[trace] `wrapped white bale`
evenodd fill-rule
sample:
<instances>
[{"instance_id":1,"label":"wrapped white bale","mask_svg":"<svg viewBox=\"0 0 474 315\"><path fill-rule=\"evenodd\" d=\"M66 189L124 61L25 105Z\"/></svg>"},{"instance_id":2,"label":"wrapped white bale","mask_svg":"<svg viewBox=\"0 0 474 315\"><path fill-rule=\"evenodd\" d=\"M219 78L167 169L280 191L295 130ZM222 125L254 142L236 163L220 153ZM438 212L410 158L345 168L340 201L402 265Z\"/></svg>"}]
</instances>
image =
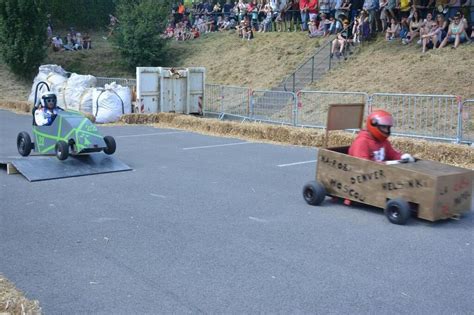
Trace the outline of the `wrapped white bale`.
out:
<instances>
[{"instance_id":1,"label":"wrapped white bale","mask_svg":"<svg viewBox=\"0 0 474 315\"><path fill-rule=\"evenodd\" d=\"M38 83L42 82L46 82L50 88L51 91L57 93L63 86L67 80L67 72L61 67L57 65L41 65L39 69L38 75L35 77L28 100L29 103L33 104L34 102L36 88ZM41 86L38 90L38 98L44 93L48 91L45 85L41 85Z\"/></svg>"},{"instance_id":2,"label":"wrapped white bale","mask_svg":"<svg viewBox=\"0 0 474 315\"><path fill-rule=\"evenodd\" d=\"M132 92L130 88L116 84L116 82L112 82L111 84L107 84L105 85L105 89L110 89L115 91L121 99L123 103L124 109L124 114L130 114L132 111Z\"/></svg>"},{"instance_id":3,"label":"wrapped white bale","mask_svg":"<svg viewBox=\"0 0 474 315\"><path fill-rule=\"evenodd\" d=\"M107 89L97 88L93 90L92 105L92 113L96 118L96 123L108 123L118 121L121 115L124 114L124 105L123 101L119 95L112 89Z\"/></svg>"},{"instance_id":4,"label":"wrapped white bale","mask_svg":"<svg viewBox=\"0 0 474 315\"><path fill-rule=\"evenodd\" d=\"M80 75L73 73L67 81L66 85L64 89L64 106L66 109L70 109L82 111L89 113L92 113L92 91L88 91L93 87L95 87L97 80L94 76L90 75Z\"/></svg>"}]
</instances>

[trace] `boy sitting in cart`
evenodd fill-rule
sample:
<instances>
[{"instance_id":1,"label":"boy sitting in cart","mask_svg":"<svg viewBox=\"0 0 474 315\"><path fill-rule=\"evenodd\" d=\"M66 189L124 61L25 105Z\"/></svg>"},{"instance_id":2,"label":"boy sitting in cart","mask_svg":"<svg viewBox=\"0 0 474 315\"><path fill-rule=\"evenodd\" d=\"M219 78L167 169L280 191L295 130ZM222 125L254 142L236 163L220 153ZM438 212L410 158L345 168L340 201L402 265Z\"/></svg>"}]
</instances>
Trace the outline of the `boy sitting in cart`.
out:
<instances>
[{"instance_id":1,"label":"boy sitting in cart","mask_svg":"<svg viewBox=\"0 0 474 315\"><path fill-rule=\"evenodd\" d=\"M391 114L382 110L376 110L368 115L366 123L367 130L361 130L357 137L349 148L349 155L360 158L387 164L394 164L402 162L413 162L416 160L408 153L403 154L393 148L388 139L390 135L393 124L393 118Z\"/></svg>"},{"instance_id":2,"label":"boy sitting in cart","mask_svg":"<svg viewBox=\"0 0 474 315\"><path fill-rule=\"evenodd\" d=\"M58 113L61 109L57 106L57 98L55 94L51 92L46 92L48 93L43 94L41 98L41 106L35 110L34 116L35 124L38 126L48 126L52 124Z\"/></svg>"}]
</instances>

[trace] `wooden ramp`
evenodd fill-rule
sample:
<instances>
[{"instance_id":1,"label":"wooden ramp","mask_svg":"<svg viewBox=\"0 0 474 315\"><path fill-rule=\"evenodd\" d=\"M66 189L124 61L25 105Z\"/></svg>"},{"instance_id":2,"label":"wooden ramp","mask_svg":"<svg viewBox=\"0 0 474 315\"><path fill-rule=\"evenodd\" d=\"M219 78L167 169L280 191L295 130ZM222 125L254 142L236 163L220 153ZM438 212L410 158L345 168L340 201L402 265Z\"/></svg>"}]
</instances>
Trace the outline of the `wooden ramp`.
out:
<instances>
[{"instance_id":1,"label":"wooden ramp","mask_svg":"<svg viewBox=\"0 0 474 315\"><path fill-rule=\"evenodd\" d=\"M92 175L115 172L128 171L133 169L128 166L115 157L106 155L102 153L93 154L78 156L70 156L67 160L61 161L54 156L31 156L23 158L19 158L10 160L0 160L0 166L7 169L7 174L13 174L20 173L31 182L56 179Z\"/></svg>"}]
</instances>

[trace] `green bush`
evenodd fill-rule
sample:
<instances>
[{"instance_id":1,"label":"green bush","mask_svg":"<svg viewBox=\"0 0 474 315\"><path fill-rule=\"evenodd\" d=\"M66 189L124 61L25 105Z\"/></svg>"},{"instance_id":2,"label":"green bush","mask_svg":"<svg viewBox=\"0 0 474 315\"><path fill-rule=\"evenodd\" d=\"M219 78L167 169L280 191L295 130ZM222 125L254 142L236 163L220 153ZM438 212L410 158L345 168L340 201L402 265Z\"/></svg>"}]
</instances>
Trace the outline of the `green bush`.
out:
<instances>
[{"instance_id":1,"label":"green bush","mask_svg":"<svg viewBox=\"0 0 474 315\"><path fill-rule=\"evenodd\" d=\"M46 55L46 47L47 39L46 28L47 24L46 15L44 9L44 2L41 0L0 0L0 53L4 62L5 62L12 72L24 78L30 78L34 76L38 67L44 59Z\"/></svg>"},{"instance_id":2,"label":"green bush","mask_svg":"<svg viewBox=\"0 0 474 315\"><path fill-rule=\"evenodd\" d=\"M105 28L109 21L108 14L114 14L115 10L115 0L46 0L48 11L51 15L52 22L55 29L73 27L77 30Z\"/></svg>"},{"instance_id":3,"label":"green bush","mask_svg":"<svg viewBox=\"0 0 474 315\"><path fill-rule=\"evenodd\" d=\"M129 67L133 68L137 66L158 66L164 63L166 56L166 41L160 37L166 26L166 21L171 9L168 1L162 0L122 0L118 2L117 11L117 15L119 22L116 32L113 36L115 41L122 56Z\"/></svg>"}]
</instances>

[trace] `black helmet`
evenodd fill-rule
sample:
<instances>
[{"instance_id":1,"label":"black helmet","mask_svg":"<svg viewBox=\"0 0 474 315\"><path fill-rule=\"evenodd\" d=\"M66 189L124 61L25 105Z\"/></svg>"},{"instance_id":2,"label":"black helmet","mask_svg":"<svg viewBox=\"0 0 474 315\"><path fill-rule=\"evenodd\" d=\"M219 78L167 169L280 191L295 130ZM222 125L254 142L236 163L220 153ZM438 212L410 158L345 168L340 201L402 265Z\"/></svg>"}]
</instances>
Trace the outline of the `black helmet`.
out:
<instances>
[{"instance_id":1,"label":"black helmet","mask_svg":"<svg viewBox=\"0 0 474 315\"><path fill-rule=\"evenodd\" d=\"M56 108L57 103L57 99L56 94L51 92L46 92L48 93L43 94L41 98L41 102L43 107L50 109L52 109Z\"/></svg>"}]
</instances>

